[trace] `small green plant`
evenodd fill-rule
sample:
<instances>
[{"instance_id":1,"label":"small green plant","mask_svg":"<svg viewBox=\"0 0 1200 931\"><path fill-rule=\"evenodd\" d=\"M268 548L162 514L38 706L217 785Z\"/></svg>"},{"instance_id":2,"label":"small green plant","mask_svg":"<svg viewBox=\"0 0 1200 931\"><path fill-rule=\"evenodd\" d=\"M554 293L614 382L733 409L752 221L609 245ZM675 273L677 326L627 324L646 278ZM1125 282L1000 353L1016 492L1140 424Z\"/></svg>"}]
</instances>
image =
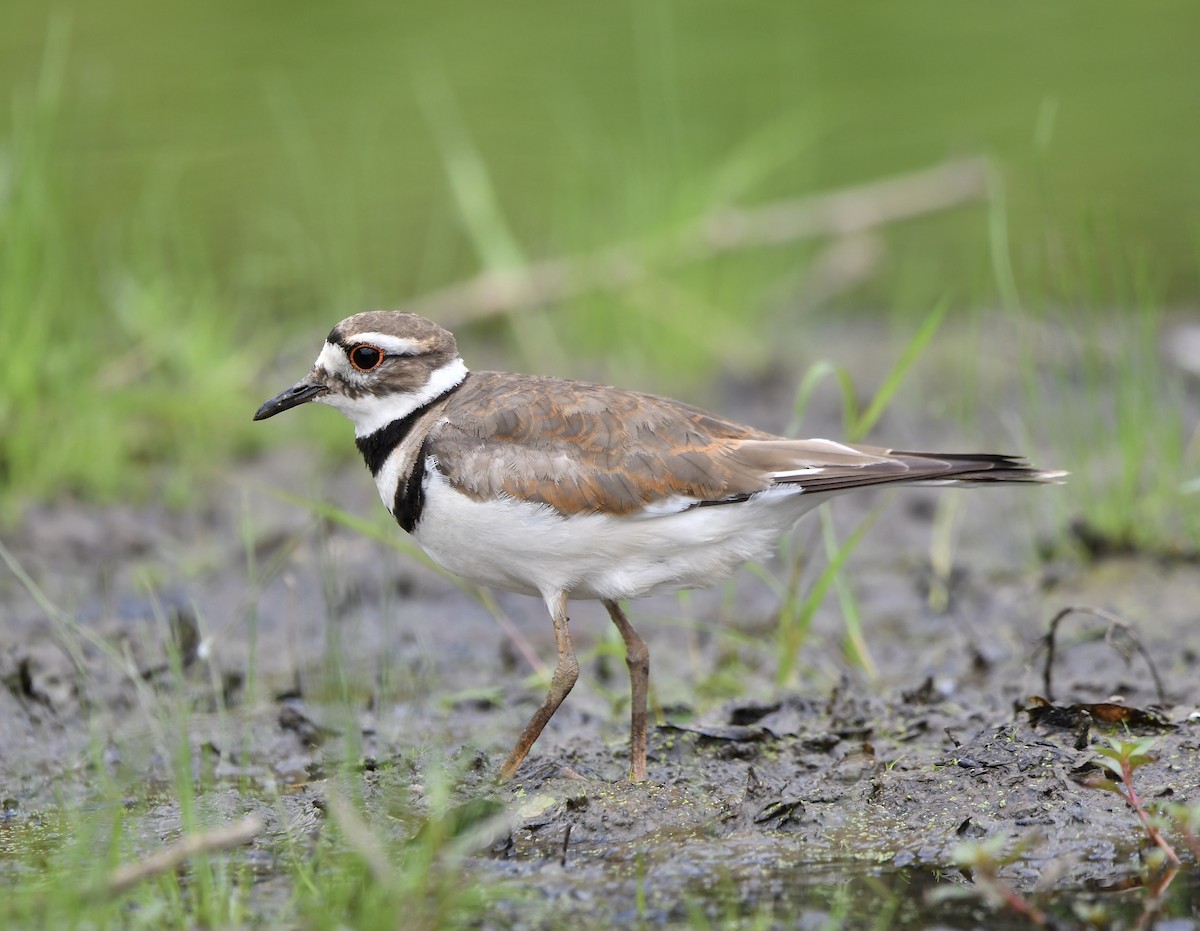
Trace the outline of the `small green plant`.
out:
<instances>
[{"instance_id":1,"label":"small green plant","mask_svg":"<svg viewBox=\"0 0 1200 931\"><path fill-rule=\"evenodd\" d=\"M1194 830L1195 813L1179 805L1173 812L1164 807L1154 814L1148 812L1134 784L1134 774L1142 767L1156 760L1151 752L1155 741L1152 737L1137 739L1116 736L1109 739L1107 746L1098 746L1099 765L1115 778L1089 781L1092 787L1110 791L1119 796L1137 816L1148 838L1155 846L1157 856L1143 855L1140 876L1142 894L1142 912L1137 921L1137 927L1151 927L1164 904L1168 890L1180 870L1181 862L1174 849L1162 834L1162 827L1173 824L1180 831L1193 853L1197 853ZM1076 912L1085 920L1089 918L1077 907Z\"/></svg>"},{"instance_id":2,"label":"small green plant","mask_svg":"<svg viewBox=\"0 0 1200 931\"><path fill-rule=\"evenodd\" d=\"M969 875L974 883L971 887L940 885L930 892L930 901L937 902L969 896L980 896L994 908L1005 908L1021 916L1035 927L1050 927L1050 918L1036 905L999 875L1003 867L1019 861L1035 842L1035 838L1027 837L1014 844L1001 834L978 841L968 841L958 845L951 852L951 860Z\"/></svg>"},{"instance_id":3,"label":"small green plant","mask_svg":"<svg viewBox=\"0 0 1200 931\"><path fill-rule=\"evenodd\" d=\"M1150 840L1159 848L1172 866L1179 866L1180 859L1142 803L1134 784L1134 773L1140 768L1157 760L1150 752L1155 744L1155 739L1150 737L1133 740L1120 737L1111 737L1107 746L1100 745L1095 748L1100 757L1096 762L1112 774L1115 779L1094 781L1092 786L1118 794L1137 816Z\"/></svg>"},{"instance_id":4,"label":"small green plant","mask_svg":"<svg viewBox=\"0 0 1200 931\"><path fill-rule=\"evenodd\" d=\"M1158 812L1182 839L1185 845L1196 860L1200 862L1200 802L1188 805L1184 803L1165 804L1158 806Z\"/></svg>"},{"instance_id":5,"label":"small green plant","mask_svg":"<svg viewBox=\"0 0 1200 931\"><path fill-rule=\"evenodd\" d=\"M855 383L850 372L845 366L826 361L816 362L806 373L799 386L793 408L793 417L789 432L799 431L815 390L822 382L831 377L835 378L841 395L843 428L847 441L858 442L864 439L894 399L906 376L936 335L949 309L949 300L944 295L925 316L897 357L894 363L865 408L860 406Z\"/></svg>"},{"instance_id":6,"label":"small green plant","mask_svg":"<svg viewBox=\"0 0 1200 931\"><path fill-rule=\"evenodd\" d=\"M771 586L781 601L777 630L777 663L776 680L781 685L787 683L793 674L816 612L832 587L837 587L847 631L848 642L861 650L848 654L859 659L864 669L874 668L860 634L856 641L858 611L852 590L844 579L840 582L842 570L859 543L879 513L878 507L843 541L838 543L832 529L825 505L820 513L823 523L828 561L817 578L803 593L799 591L805 559L801 553L789 560L789 575L783 583L761 564L750 564L749 570ZM785 547L793 544L786 540Z\"/></svg>"},{"instance_id":7,"label":"small green plant","mask_svg":"<svg viewBox=\"0 0 1200 931\"><path fill-rule=\"evenodd\" d=\"M839 540L827 505L820 510L822 540L827 561L825 567L808 589L801 594L802 570L807 554L797 547L794 535L782 542L788 574L782 581L760 565L750 565L750 570L769 584L780 598L781 606L777 627L778 652L777 681L782 685L791 678L816 612L832 587L837 594L846 632L844 651L849 660L872 676L876 671L861 624L861 615L851 583L842 570L859 543L881 511L876 507L843 542ZM851 443L863 440L893 400L905 377L936 334L946 314L949 302L944 298L931 309L899 355L868 404L861 408L853 379L847 368L824 360L813 365L802 379L794 404L790 434L798 432L818 384L833 377L841 393L844 433Z\"/></svg>"}]
</instances>

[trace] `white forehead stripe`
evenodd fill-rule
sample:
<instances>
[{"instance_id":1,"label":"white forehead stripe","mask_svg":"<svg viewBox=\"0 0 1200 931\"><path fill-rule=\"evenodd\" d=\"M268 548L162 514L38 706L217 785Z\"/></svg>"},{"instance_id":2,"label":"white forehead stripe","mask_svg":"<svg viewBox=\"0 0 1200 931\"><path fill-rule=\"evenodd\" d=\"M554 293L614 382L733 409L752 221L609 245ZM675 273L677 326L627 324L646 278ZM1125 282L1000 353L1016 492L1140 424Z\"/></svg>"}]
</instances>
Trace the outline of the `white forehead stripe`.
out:
<instances>
[{"instance_id":1,"label":"white forehead stripe","mask_svg":"<svg viewBox=\"0 0 1200 931\"><path fill-rule=\"evenodd\" d=\"M362 343L374 346L389 354L404 355L415 355L420 353L425 346L415 339L395 336L371 331L348 335L343 341L345 345L352 346Z\"/></svg>"},{"instance_id":2,"label":"white forehead stripe","mask_svg":"<svg viewBox=\"0 0 1200 931\"><path fill-rule=\"evenodd\" d=\"M314 364L315 367L320 368L327 372L335 372L343 370L347 367L347 361L344 349L327 341L323 346Z\"/></svg>"}]
</instances>

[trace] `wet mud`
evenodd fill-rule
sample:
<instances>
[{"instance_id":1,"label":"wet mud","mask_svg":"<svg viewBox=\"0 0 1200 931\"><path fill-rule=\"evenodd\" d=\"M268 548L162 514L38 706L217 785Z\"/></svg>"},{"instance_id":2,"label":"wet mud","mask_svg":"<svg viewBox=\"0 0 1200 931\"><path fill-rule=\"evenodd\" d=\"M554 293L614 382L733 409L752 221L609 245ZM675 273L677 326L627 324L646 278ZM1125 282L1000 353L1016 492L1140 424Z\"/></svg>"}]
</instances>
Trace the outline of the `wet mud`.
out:
<instances>
[{"instance_id":1,"label":"wet mud","mask_svg":"<svg viewBox=\"0 0 1200 931\"><path fill-rule=\"evenodd\" d=\"M627 783L627 680L619 641L598 604L574 603L571 620L582 667L580 681L512 783L495 784L494 773L544 692L533 658L552 666L554 638L540 602L497 595L507 629L483 601L417 561L271 492L277 486L368 516L377 508L368 477L352 465L328 476L300 451L249 462L203 509L35 505L3 540L40 592L65 614L59 620L11 570L0 573L0 791L7 848L0 870L20 874L19 832L59 807L92 801L123 785L147 854L179 833L174 771L180 739L187 738L203 818L215 825L257 812L267 829L240 855L260 870L251 905L267 917L290 895L288 873L277 865L284 838L322 844L333 797L360 791L374 830L409 839L431 828L465 838L464 881L503 888L487 911L489 927L550 927L570 919L586 924L688 924L768 907L819 924L842 894L845 914L870 919L882 902L915 927L926 886L970 882L952 859L962 842L999 837L1028 846L1001 874L1026 895L1092 894L1140 872L1144 836L1132 812L1116 795L1089 786L1100 744L1119 728L1035 720L1024 710L1043 689L1044 638L1049 620L1066 605L1099 606L1129 621L1162 679L1161 698L1143 656L1115 649L1100 618L1081 615L1062 627L1053 672L1053 700L1060 704L1114 700L1159 713L1166 724L1134 730L1155 736L1154 761L1137 771L1139 790L1146 801L1200 801L1200 564L1137 556L1038 563L1030 517L1054 488L959 492L951 562L933 606L930 541L945 492L914 490L835 502L842 538L878 508L875 525L848 563L875 673L847 661L842 617L832 594L815 615L791 679L778 684L780 592L749 571L719 590L633 603L629 615L651 649L652 711L648 784ZM791 549L813 556L797 587L804 592L823 562L818 525L800 528ZM974 899L938 916L950 926L975 926L985 906ZM787 580L786 552L768 571Z\"/></svg>"}]
</instances>

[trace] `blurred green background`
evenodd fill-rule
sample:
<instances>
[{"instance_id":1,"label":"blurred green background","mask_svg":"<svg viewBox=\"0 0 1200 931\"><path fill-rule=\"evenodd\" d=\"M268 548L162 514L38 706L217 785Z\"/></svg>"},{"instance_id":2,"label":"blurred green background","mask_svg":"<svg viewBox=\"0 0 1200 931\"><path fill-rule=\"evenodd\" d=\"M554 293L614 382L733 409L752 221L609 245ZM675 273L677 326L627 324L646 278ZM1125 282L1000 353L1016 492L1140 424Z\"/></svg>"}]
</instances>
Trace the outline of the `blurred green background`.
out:
<instances>
[{"instance_id":1,"label":"blurred green background","mask_svg":"<svg viewBox=\"0 0 1200 931\"><path fill-rule=\"evenodd\" d=\"M0 131L0 313L5 363L0 372L0 463L9 501L72 492L90 497L163 491L141 463L171 463L165 491L176 495L235 455L326 419L253 433L247 418L263 395L296 377L333 321L362 308L392 306L481 272L630 244L648 271L640 281L494 320L461 333L477 361L637 382L661 390L694 389L706 372L765 366L788 332L801 336L850 315L881 320L902 340L943 297L958 312L1032 314L1144 313L1193 304L1200 286L1200 6L1185 3L839 4L644 0L620 4L415 2L280 3L6 0L0 13L0 88L8 107ZM861 274L805 292L826 243L815 240L681 262L678 237L720 209L810 196L978 154L990 159L987 200L888 226Z\"/></svg>"}]
</instances>

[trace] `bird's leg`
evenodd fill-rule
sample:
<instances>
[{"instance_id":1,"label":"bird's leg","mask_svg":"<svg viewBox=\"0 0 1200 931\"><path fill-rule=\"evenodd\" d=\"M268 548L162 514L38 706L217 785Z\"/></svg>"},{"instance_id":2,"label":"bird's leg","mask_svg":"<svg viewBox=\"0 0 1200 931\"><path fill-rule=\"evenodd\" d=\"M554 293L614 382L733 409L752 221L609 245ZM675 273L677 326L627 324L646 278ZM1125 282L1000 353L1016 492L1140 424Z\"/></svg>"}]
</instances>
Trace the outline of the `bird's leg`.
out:
<instances>
[{"instance_id":1,"label":"bird's leg","mask_svg":"<svg viewBox=\"0 0 1200 931\"><path fill-rule=\"evenodd\" d=\"M647 700L649 673L649 652L645 643L632 626L616 601L604 600L604 605L621 635L626 647L626 661L629 671L631 687L631 750L630 781L639 782L648 780L646 757L647 753Z\"/></svg>"},{"instance_id":2,"label":"bird's leg","mask_svg":"<svg viewBox=\"0 0 1200 931\"><path fill-rule=\"evenodd\" d=\"M507 780L514 775L548 722L577 681L579 668L570 637L565 594L560 594L551 599L547 599L555 632L558 660L546 698L524 729L511 753L501 767L500 778Z\"/></svg>"}]
</instances>

